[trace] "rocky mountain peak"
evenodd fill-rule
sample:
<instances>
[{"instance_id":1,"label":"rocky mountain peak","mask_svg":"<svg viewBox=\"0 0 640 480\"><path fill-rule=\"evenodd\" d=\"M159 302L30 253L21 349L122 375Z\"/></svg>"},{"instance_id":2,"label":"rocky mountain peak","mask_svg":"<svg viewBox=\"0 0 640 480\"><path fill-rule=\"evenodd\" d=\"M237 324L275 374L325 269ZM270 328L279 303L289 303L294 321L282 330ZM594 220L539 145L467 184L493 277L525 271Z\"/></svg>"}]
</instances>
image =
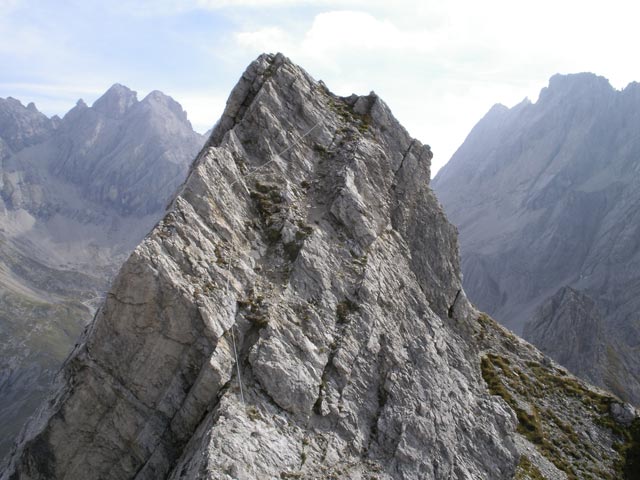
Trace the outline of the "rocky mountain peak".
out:
<instances>
[{"instance_id":1,"label":"rocky mountain peak","mask_svg":"<svg viewBox=\"0 0 640 480\"><path fill-rule=\"evenodd\" d=\"M101 205L112 208L125 215L145 215L160 211L166 206L164 199L147 194L151 191L173 191L182 181L189 164L184 160L195 154L193 148L202 144L202 137L194 131L181 106L174 100L160 92L154 92L139 103L133 90L116 83L90 107L80 101L61 121L55 147L66 153L53 157L50 168L54 174L69 180L82 189L84 195Z\"/></svg>"},{"instance_id":2,"label":"rocky mountain peak","mask_svg":"<svg viewBox=\"0 0 640 480\"><path fill-rule=\"evenodd\" d=\"M543 88L539 96L539 101L545 102L554 99L563 99L566 101L570 99L579 99L586 96L588 97L612 95L615 91L608 80L604 77L588 72L583 73L563 74L555 74L550 78L548 87Z\"/></svg>"},{"instance_id":3,"label":"rocky mountain peak","mask_svg":"<svg viewBox=\"0 0 640 480\"><path fill-rule=\"evenodd\" d=\"M18 100L11 97L0 99L0 137L13 152L21 151L24 148L42 141L49 136L55 128L55 124L47 117L36 109L32 102L26 107Z\"/></svg>"},{"instance_id":4,"label":"rocky mountain peak","mask_svg":"<svg viewBox=\"0 0 640 480\"><path fill-rule=\"evenodd\" d=\"M520 405L490 394L485 384L496 372L480 366L480 355L497 345L527 355L516 366L533 364L545 372L540 354L503 331L471 307L461 287L455 228L449 224L429 186L431 150L408 135L377 95L339 97L281 54L264 54L247 68L230 96L223 115L163 218L124 264L98 313L59 375L56 392L22 434L2 479L61 478L157 479L368 478L380 479L513 478L523 446L535 450L529 439L517 437L515 409ZM614 435L581 416L607 443ZM604 460L598 467L610 473L614 460ZM532 459L557 474L559 466ZM506 360L493 358L513 378ZM596 459L605 447L593 445Z\"/></svg>"},{"instance_id":5,"label":"rocky mountain peak","mask_svg":"<svg viewBox=\"0 0 640 480\"><path fill-rule=\"evenodd\" d=\"M84 100L80 98L77 101L74 107L65 114L60 121L61 126L71 125L71 129L79 120L81 122L83 117L87 112L91 110Z\"/></svg>"},{"instance_id":6,"label":"rocky mountain peak","mask_svg":"<svg viewBox=\"0 0 640 480\"><path fill-rule=\"evenodd\" d=\"M142 107L147 107L158 115L162 115L168 112L175 116L177 120L190 126L190 124L187 118L187 114L179 103L171 97L158 90L154 90L147 95L140 103Z\"/></svg>"},{"instance_id":7,"label":"rocky mountain peak","mask_svg":"<svg viewBox=\"0 0 640 480\"><path fill-rule=\"evenodd\" d=\"M514 107L499 117L484 117L432 183L450 218L459 226L465 289L473 302L519 334L529 319L550 331L529 330L529 339L553 357L566 363L568 368L636 403L640 402L640 363L636 350L640 340L640 330L635 314L639 307L636 268L640 261L637 237L638 214L628 206L640 202L637 162L640 143L636 132L640 126L640 98L632 84L622 91L614 90L605 78L589 73L554 76L536 103L523 108ZM565 332L570 341L555 335L554 330ZM540 317L538 309L541 305L545 313Z\"/></svg>"},{"instance_id":8,"label":"rocky mountain peak","mask_svg":"<svg viewBox=\"0 0 640 480\"><path fill-rule=\"evenodd\" d=\"M250 65L234 89L222 117L166 215L125 264L87 334L63 369L55 397L25 432L11 466L20 475L50 475L68 478L278 478L299 470L322 477L382 474L382 478L431 478L452 475L507 477L516 464L512 417L502 404L487 394L465 334L475 315L461 291L455 234L429 188L430 149L410 137L376 95L339 98L282 55L262 55Z\"/></svg>"},{"instance_id":9,"label":"rocky mountain peak","mask_svg":"<svg viewBox=\"0 0 640 480\"><path fill-rule=\"evenodd\" d=\"M111 87L99 98L95 101L92 107L95 111L110 117L119 117L123 115L134 105L138 102L136 93L127 87L117 83Z\"/></svg>"}]
</instances>

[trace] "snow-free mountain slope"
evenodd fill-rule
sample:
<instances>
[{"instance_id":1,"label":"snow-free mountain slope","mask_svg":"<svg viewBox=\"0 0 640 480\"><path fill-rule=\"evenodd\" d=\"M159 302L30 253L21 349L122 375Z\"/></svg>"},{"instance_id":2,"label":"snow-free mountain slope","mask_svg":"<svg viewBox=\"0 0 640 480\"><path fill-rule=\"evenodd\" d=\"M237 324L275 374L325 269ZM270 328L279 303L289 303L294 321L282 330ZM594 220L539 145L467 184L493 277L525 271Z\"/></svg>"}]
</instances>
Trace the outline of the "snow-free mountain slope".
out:
<instances>
[{"instance_id":1,"label":"snow-free mountain slope","mask_svg":"<svg viewBox=\"0 0 640 480\"><path fill-rule=\"evenodd\" d=\"M595 368L601 368L599 384L638 404L640 400L640 294L640 120L640 85L634 82L621 91L614 90L604 78L585 73L553 76L535 104L525 101L511 109L497 105L480 121L450 161L434 179L433 185L451 220L459 228L465 288L472 302L518 333L543 304L561 306L562 302L549 302L562 288L569 287L592 300L602 320L599 330L581 329L582 338L574 346L570 364L575 366L590 361L594 343L600 343L598 349L609 352ZM542 350L562 355L555 347L546 343L537 343ZM571 331L572 327L566 326L558 330L558 335ZM570 322L570 317L556 316ZM552 333L543 337L552 340Z\"/></svg>"},{"instance_id":2,"label":"snow-free mountain slope","mask_svg":"<svg viewBox=\"0 0 640 480\"><path fill-rule=\"evenodd\" d=\"M572 378L575 408L566 413L567 391L559 388L552 401L525 398L516 404L508 394L515 372L482 366L489 353L513 357L514 368L522 362L526 379L540 371L538 393L559 377L553 365L527 344L507 334L472 308L461 288L455 229L449 224L429 187L431 151L408 135L377 95L337 97L282 55L263 55L250 65L231 94L224 115L192 167L188 178L166 215L126 261L89 329L58 377L56 391L23 433L2 479L51 478L81 479L246 478L505 479L535 471L551 472L549 478L567 478L569 448L548 447L552 438L529 435L525 430L544 421L559 439L564 434L551 426L551 415L535 416L537 404L595 435L583 441L590 448L576 451L578 471L613 478L626 467L634 415L612 397L600 394ZM598 410L580 406L582 397L598 405Z\"/></svg>"}]
</instances>

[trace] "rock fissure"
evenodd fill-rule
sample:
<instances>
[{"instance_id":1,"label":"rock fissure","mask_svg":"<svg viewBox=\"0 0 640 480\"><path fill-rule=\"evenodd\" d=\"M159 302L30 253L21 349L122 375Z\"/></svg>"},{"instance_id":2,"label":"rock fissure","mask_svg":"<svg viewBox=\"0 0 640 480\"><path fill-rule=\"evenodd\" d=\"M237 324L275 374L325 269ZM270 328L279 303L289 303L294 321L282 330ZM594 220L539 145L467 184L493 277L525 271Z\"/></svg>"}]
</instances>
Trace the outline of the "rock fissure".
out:
<instances>
[{"instance_id":1,"label":"rock fissure","mask_svg":"<svg viewBox=\"0 0 640 480\"><path fill-rule=\"evenodd\" d=\"M459 289L456 294L455 297L448 310L448 318L453 318L453 314L456 303L462 291L463 290Z\"/></svg>"},{"instance_id":2,"label":"rock fissure","mask_svg":"<svg viewBox=\"0 0 640 480\"><path fill-rule=\"evenodd\" d=\"M123 305L126 305L134 307L140 307L144 306L148 303L146 302L129 302L121 299L115 294L111 292L110 292L106 295L110 298Z\"/></svg>"},{"instance_id":3,"label":"rock fissure","mask_svg":"<svg viewBox=\"0 0 640 480\"><path fill-rule=\"evenodd\" d=\"M415 143L415 139L412 139L409 145L404 153L403 152L402 158L398 167L394 172L394 184L391 185L395 185L395 180L399 172L400 172L404 165L405 160L411 151Z\"/></svg>"}]
</instances>

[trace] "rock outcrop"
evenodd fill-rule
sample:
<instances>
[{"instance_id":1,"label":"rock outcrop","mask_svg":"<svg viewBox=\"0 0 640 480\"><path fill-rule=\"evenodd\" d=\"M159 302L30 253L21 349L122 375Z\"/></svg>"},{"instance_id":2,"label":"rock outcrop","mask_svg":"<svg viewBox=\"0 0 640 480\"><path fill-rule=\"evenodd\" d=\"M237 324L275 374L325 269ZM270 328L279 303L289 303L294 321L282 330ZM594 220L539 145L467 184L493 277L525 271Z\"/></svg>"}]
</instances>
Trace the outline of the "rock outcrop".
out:
<instances>
[{"instance_id":1,"label":"rock outcrop","mask_svg":"<svg viewBox=\"0 0 640 480\"><path fill-rule=\"evenodd\" d=\"M593 383L601 383L602 379L599 376L599 368L603 363L605 350L604 337L604 326L602 317L594 301L586 295L569 287L564 287L538 308L533 317L524 327L523 337L535 345L539 345L542 352L548 355L571 371Z\"/></svg>"},{"instance_id":2,"label":"rock outcrop","mask_svg":"<svg viewBox=\"0 0 640 480\"><path fill-rule=\"evenodd\" d=\"M622 398L640 398L637 382L630 383L626 380L634 377L634 371L628 367L632 364L618 352L625 352L629 349L624 345L620 345L610 333L606 331L606 323L595 302L585 294L570 287L563 287L554 295L538 307L532 318L524 326L523 338L539 347L542 352L555 360L576 375L594 384L603 386Z\"/></svg>"},{"instance_id":3,"label":"rock outcrop","mask_svg":"<svg viewBox=\"0 0 640 480\"><path fill-rule=\"evenodd\" d=\"M53 376L71 350L79 334L91 319L117 269L128 255L164 213L166 205L186 175L189 164L204 142L204 138L193 131L181 107L167 96L155 91L139 102L134 91L116 84L90 107L81 101L62 119L45 117L32 103L25 107L16 99L0 99L0 303L0 457L4 456L21 428L48 391Z\"/></svg>"},{"instance_id":4,"label":"rock outcrop","mask_svg":"<svg viewBox=\"0 0 640 480\"><path fill-rule=\"evenodd\" d=\"M519 431L529 397L515 402L497 389L502 373L480 366L490 352L510 356L551 379L558 378L551 362L474 310L461 289L455 229L449 224L429 187L431 150L407 134L377 95L337 97L282 55L263 55L250 65L231 94L224 113L165 216L125 263L100 309L58 377L57 390L23 432L1 479L54 478L76 479L245 478L506 479L543 469L561 479L568 450L551 457L540 440ZM626 407L566 376L602 404L598 411L579 408L563 413L566 391L543 404L547 410L579 420L594 436L584 440L591 453L578 452L580 469L613 475L626 465L626 449L612 450L614 441L630 448L635 411L623 428L611 419L610 404L620 413Z\"/></svg>"},{"instance_id":5,"label":"rock outcrop","mask_svg":"<svg viewBox=\"0 0 640 480\"><path fill-rule=\"evenodd\" d=\"M599 384L640 405L640 324L637 313L640 309L640 245L638 236L640 193L640 178L637 167L640 144L637 132L640 127L640 85L634 82L621 91L614 90L604 78L585 73L553 76L535 104L525 101L510 109L497 105L477 124L451 160L436 176L433 185L451 220L459 228L465 289L472 301L518 334L541 305L545 305L545 316L569 322L588 322L588 317L572 320L562 312L551 312L548 308L564 306L553 298L560 289L569 287L592 299L602 319L600 330L581 331L580 348L575 348L570 360L565 349L561 359L571 368L590 363L592 349L581 350L591 343L600 343L606 360L593 366L589 379L600 378ZM536 345L560 358L553 333L535 337ZM568 332L572 327L566 325L557 335ZM560 328L561 321L553 321L554 326Z\"/></svg>"}]
</instances>

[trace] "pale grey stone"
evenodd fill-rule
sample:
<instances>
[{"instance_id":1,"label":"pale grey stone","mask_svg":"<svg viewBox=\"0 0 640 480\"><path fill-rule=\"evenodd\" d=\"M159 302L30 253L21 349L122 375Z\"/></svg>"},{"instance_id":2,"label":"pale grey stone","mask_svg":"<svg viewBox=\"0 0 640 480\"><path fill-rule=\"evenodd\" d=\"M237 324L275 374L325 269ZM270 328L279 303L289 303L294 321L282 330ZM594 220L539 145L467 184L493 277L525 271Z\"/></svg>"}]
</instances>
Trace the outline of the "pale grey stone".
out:
<instances>
[{"instance_id":1,"label":"pale grey stone","mask_svg":"<svg viewBox=\"0 0 640 480\"><path fill-rule=\"evenodd\" d=\"M480 320L461 289L455 229L449 224L429 187L431 150L409 136L377 96L339 98L282 55L262 55L250 65L233 91L224 113L165 216L126 261L92 324L58 377L58 390L24 431L2 479L53 478L80 479L262 479L271 478L436 479L512 479L522 451L532 445L516 433L517 416L505 400L489 394L480 369L480 359L490 348L498 350L508 343L514 363L543 362L542 355L526 343ZM610 433L597 447L610 449ZM562 411L562 400L549 407ZM577 419L593 427L592 418Z\"/></svg>"},{"instance_id":2,"label":"pale grey stone","mask_svg":"<svg viewBox=\"0 0 640 480\"><path fill-rule=\"evenodd\" d=\"M226 110L165 217L125 263L91 326L60 374L57 393L24 432L9 468L21 478L48 476L59 478L278 478L289 473L313 479L334 476L354 478L511 478L517 462L513 415L486 392L470 342L459 326L472 324L476 311L462 304L455 235L429 189L430 150L408 136L378 96L339 98L281 55L263 55L250 66L231 95ZM242 385L237 376L235 354L239 356Z\"/></svg>"}]
</instances>

